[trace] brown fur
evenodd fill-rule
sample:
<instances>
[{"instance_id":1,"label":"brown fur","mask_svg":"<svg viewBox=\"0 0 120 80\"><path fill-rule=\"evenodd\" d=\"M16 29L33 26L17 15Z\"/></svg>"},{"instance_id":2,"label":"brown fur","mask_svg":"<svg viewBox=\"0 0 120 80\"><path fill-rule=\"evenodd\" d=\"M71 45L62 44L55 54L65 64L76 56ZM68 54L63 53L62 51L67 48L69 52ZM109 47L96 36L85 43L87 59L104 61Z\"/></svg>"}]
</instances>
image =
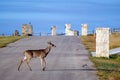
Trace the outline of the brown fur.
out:
<instances>
[{"instance_id":1,"label":"brown fur","mask_svg":"<svg viewBox=\"0 0 120 80\"><path fill-rule=\"evenodd\" d=\"M30 67L29 63L32 57L33 58L37 58L37 57L41 59L42 70L44 71L46 66L46 62L44 58L47 56L50 51L52 47L57 47L55 45L50 42L47 43L49 44L45 49L33 50L25 50L23 54L24 54L24 59L22 59L18 67L18 71L19 71L21 66L24 61L26 61L27 64L30 71L32 71L31 67Z\"/></svg>"}]
</instances>

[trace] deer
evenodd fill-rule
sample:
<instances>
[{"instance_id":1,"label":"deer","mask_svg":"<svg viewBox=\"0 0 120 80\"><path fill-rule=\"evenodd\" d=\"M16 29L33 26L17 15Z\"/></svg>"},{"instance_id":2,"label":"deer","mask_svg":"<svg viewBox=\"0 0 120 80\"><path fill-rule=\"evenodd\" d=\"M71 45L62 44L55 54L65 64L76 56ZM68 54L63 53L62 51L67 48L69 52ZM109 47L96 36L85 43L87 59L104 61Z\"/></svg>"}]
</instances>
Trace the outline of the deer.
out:
<instances>
[{"instance_id":1,"label":"deer","mask_svg":"<svg viewBox=\"0 0 120 80\"><path fill-rule=\"evenodd\" d=\"M47 55L48 55L51 50L52 47L56 47L53 43L52 44L50 40L48 43L47 41L48 45L45 49L31 50L26 50L23 52L24 56L23 60L22 58L18 67L18 71L20 71L20 68L23 62L26 61L28 67L31 72L32 70L29 64L31 59L34 58L40 58L42 67L42 69L44 72L46 67L46 63L45 59Z\"/></svg>"}]
</instances>

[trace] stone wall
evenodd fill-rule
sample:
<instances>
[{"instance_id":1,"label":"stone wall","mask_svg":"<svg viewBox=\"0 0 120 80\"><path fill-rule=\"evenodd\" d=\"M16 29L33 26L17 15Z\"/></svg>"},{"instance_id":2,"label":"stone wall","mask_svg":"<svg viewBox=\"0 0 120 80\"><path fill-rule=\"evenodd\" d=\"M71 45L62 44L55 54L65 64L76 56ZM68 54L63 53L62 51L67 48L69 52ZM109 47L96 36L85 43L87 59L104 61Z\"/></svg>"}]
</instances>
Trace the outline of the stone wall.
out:
<instances>
[{"instance_id":1,"label":"stone wall","mask_svg":"<svg viewBox=\"0 0 120 80\"><path fill-rule=\"evenodd\" d=\"M97 28L96 31L96 57L109 57L109 28Z\"/></svg>"}]
</instances>

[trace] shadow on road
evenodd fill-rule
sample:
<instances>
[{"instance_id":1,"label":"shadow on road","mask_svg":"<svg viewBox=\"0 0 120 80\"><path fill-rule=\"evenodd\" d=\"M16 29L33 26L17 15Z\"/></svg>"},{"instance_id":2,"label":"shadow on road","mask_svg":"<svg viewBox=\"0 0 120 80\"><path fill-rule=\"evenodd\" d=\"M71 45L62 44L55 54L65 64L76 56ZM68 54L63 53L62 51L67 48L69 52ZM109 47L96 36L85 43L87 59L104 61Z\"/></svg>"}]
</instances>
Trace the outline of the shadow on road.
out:
<instances>
[{"instance_id":1,"label":"shadow on road","mask_svg":"<svg viewBox=\"0 0 120 80\"><path fill-rule=\"evenodd\" d=\"M102 71L115 72L119 72L120 74L120 71L118 70L105 69L47 69L44 71Z\"/></svg>"}]
</instances>

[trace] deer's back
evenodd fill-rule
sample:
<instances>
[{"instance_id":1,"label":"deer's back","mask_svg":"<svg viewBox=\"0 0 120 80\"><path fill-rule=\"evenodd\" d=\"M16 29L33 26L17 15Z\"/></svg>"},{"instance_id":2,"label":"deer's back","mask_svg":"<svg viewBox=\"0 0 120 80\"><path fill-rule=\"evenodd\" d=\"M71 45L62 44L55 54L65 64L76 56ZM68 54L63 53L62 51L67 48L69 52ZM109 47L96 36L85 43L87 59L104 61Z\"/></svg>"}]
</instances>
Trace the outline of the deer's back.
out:
<instances>
[{"instance_id":1,"label":"deer's back","mask_svg":"<svg viewBox=\"0 0 120 80\"><path fill-rule=\"evenodd\" d=\"M42 50L26 50L24 53L25 55L33 58L36 57L45 57L45 53L44 49L40 49Z\"/></svg>"}]
</instances>

